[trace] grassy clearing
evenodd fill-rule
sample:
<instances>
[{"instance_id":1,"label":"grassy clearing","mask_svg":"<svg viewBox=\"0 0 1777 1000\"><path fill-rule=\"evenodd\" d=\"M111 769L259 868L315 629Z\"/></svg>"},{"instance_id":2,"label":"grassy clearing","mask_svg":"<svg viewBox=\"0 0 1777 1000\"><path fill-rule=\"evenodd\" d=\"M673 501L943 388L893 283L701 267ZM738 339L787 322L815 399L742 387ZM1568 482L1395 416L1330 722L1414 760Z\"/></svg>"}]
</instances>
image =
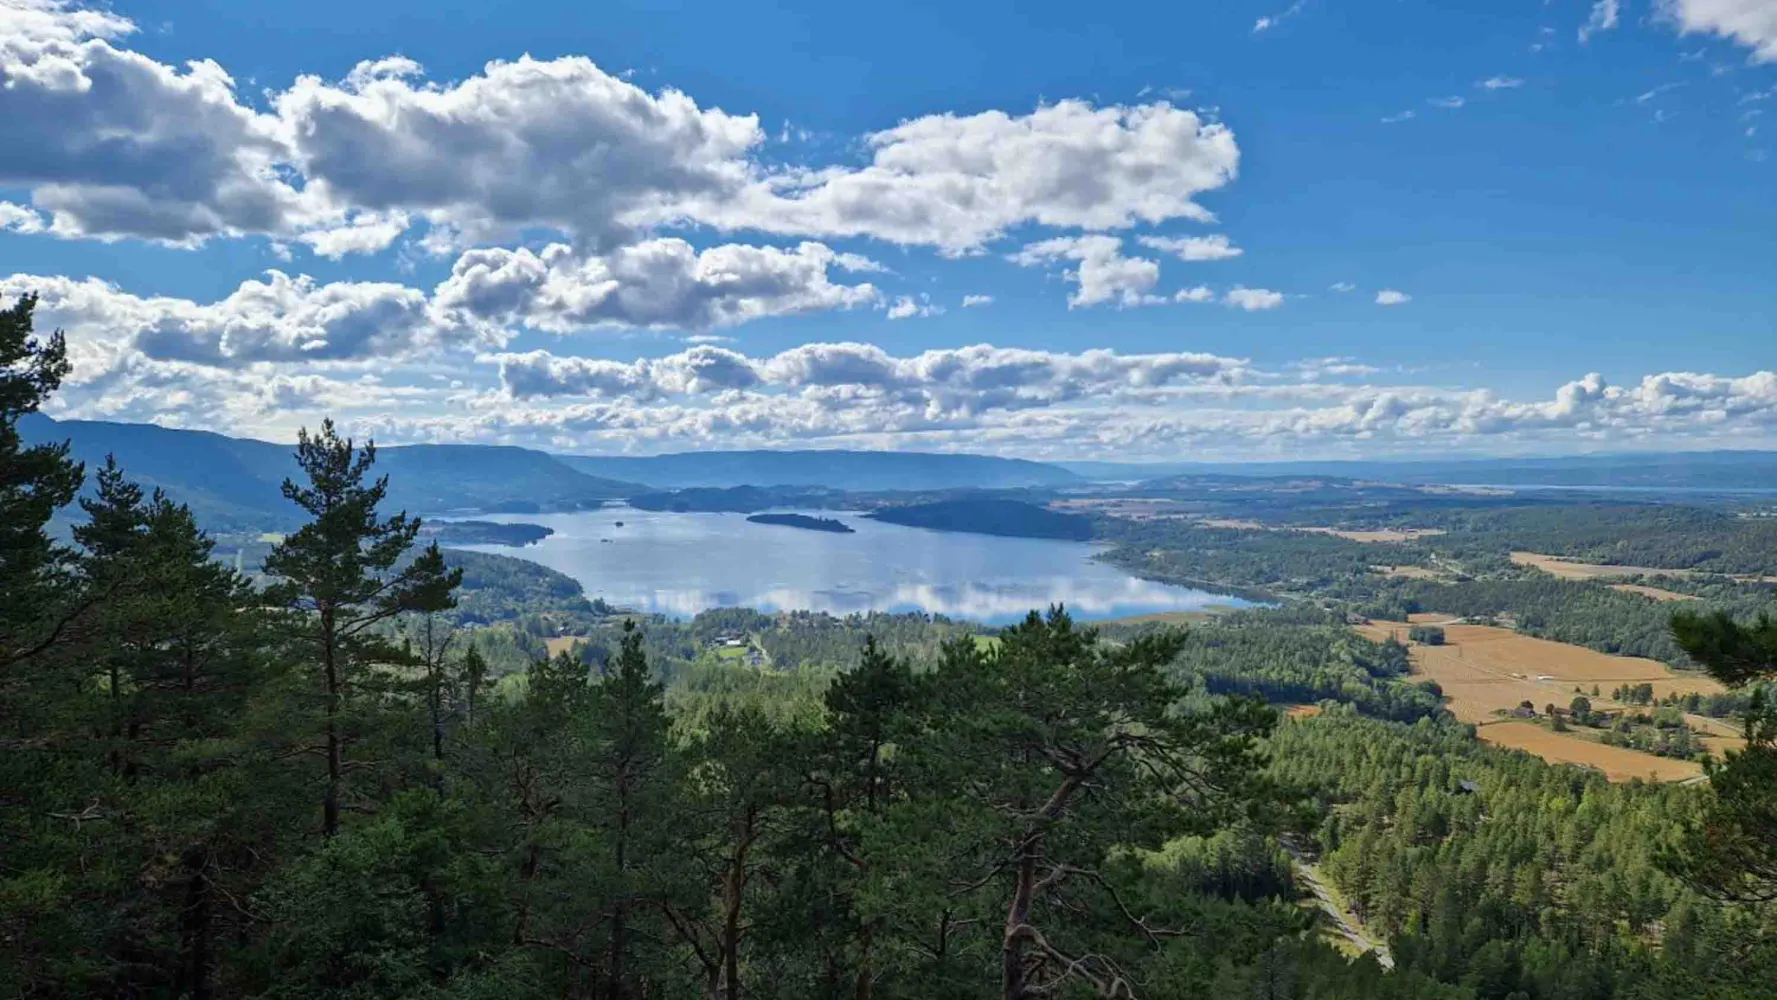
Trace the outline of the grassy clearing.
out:
<instances>
[{"instance_id":1,"label":"grassy clearing","mask_svg":"<svg viewBox=\"0 0 1777 1000\"><path fill-rule=\"evenodd\" d=\"M1211 605L1201 610L1160 612L1098 622L1093 624L1114 625L1160 624L1184 626L1206 624L1219 616L1239 609L1232 606L1222 605Z\"/></svg>"},{"instance_id":2,"label":"grassy clearing","mask_svg":"<svg viewBox=\"0 0 1777 1000\"><path fill-rule=\"evenodd\" d=\"M583 636L563 636L545 639L545 644L548 655L552 657L565 652L572 652L577 646L587 642L587 638Z\"/></svg>"},{"instance_id":3,"label":"grassy clearing","mask_svg":"<svg viewBox=\"0 0 1777 1000\"><path fill-rule=\"evenodd\" d=\"M1635 593L1659 601L1691 601L1701 599L1695 596L1651 586L1636 584L1611 584L1610 589L1628 593Z\"/></svg>"}]
</instances>

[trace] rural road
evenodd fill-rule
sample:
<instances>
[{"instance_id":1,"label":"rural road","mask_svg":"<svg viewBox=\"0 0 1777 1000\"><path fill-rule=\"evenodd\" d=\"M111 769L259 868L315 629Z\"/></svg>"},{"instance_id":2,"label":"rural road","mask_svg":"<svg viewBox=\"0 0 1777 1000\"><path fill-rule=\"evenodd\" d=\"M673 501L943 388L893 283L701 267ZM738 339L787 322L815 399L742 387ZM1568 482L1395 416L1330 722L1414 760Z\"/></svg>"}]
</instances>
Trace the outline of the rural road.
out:
<instances>
[{"instance_id":1,"label":"rural road","mask_svg":"<svg viewBox=\"0 0 1777 1000\"><path fill-rule=\"evenodd\" d=\"M1335 930L1360 953L1373 953L1383 968L1393 970L1394 962L1386 944L1372 940L1365 932L1356 917L1341 908L1324 882L1317 866L1307 861L1294 844L1285 839L1281 842L1315 897L1319 908L1331 918Z\"/></svg>"}]
</instances>

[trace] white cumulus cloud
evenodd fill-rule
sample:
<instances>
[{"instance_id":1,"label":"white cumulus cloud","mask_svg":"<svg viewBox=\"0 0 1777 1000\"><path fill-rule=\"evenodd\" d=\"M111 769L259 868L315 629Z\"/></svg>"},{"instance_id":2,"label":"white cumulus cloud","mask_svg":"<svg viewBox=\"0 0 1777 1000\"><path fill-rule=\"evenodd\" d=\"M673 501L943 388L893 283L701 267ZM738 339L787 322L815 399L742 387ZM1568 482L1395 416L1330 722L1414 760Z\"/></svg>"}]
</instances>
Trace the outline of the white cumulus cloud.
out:
<instances>
[{"instance_id":1,"label":"white cumulus cloud","mask_svg":"<svg viewBox=\"0 0 1777 1000\"><path fill-rule=\"evenodd\" d=\"M1660 9L1685 33L1705 33L1727 38L1750 49L1755 60L1763 62L1777 61L1777 3L1772 0L1660 0Z\"/></svg>"},{"instance_id":2,"label":"white cumulus cloud","mask_svg":"<svg viewBox=\"0 0 1777 1000\"><path fill-rule=\"evenodd\" d=\"M1040 266L1059 261L1077 261L1076 266L1063 272L1065 278L1077 284L1077 289L1068 299L1069 308L1090 306L1111 302L1121 307L1156 304L1165 300L1150 293L1159 280L1159 265L1154 260L1122 256L1122 240L1114 236L1095 234L1075 237L1059 237L1027 245L1009 259L1022 266Z\"/></svg>"},{"instance_id":3,"label":"white cumulus cloud","mask_svg":"<svg viewBox=\"0 0 1777 1000\"><path fill-rule=\"evenodd\" d=\"M1250 312L1268 310L1280 307L1284 301L1283 293L1268 289L1237 286L1224 293L1223 302L1228 306Z\"/></svg>"},{"instance_id":4,"label":"white cumulus cloud","mask_svg":"<svg viewBox=\"0 0 1777 1000\"><path fill-rule=\"evenodd\" d=\"M0 201L0 231L9 231L24 234L40 233L47 228L45 221L41 215L32 209L9 202Z\"/></svg>"},{"instance_id":5,"label":"white cumulus cloud","mask_svg":"<svg viewBox=\"0 0 1777 1000\"><path fill-rule=\"evenodd\" d=\"M1581 42L1586 42L1595 34L1616 28L1620 18L1620 0L1595 0L1590 10L1588 18L1578 31L1578 37Z\"/></svg>"},{"instance_id":6,"label":"white cumulus cloud","mask_svg":"<svg viewBox=\"0 0 1777 1000\"><path fill-rule=\"evenodd\" d=\"M886 315L889 320L896 320L914 318L922 318L941 314L945 312L944 307L931 303L929 295L923 293L917 296L904 295L898 296L888 308Z\"/></svg>"},{"instance_id":7,"label":"white cumulus cloud","mask_svg":"<svg viewBox=\"0 0 1777 1000\"><path fill-rule=\"evenodd\" d=\"M138 352L147 359L220 367L238 367L264 362L350 362L407 357L437 349L486 342L476 330L434 324L424 292L397 284L373 282L323 283L273 270L262 279L245 281L227 297L208 303L162 296L140 297L98 280L14 275L0 280L0 302L31 291L39 294L38 323L66 330L76 367L74 379L92 377L115 366L127 352Z\"/></svg>"},{"instance_id":8,"label":"white cumulus cloud","mask_svg":"<svg viewBox=\"0 0 1777 1000\"><path fill-rule=\"evenodd\" d=\"M1216 234L1202 237L1183 237L1179 238L1152 236L1143 236L1138 240L1142 245L1171 254L1186 262L1211 261L1235 258L1243 254L1244 250L1233 245L1227 236Z\"/></svg>"},{"instance_id":9,"label":"white cumulus cloud","mask_svg":"<svg viewBox=\"0 0 1777 1000\"><path fill-rule=\"evenodd\" d=\"M1017 225L1033 223L1053 227L1104 230L1182 218L1207 221L1214 217L1195 200L1198 195L1227 185L1237 173L1240 152L1228 127L1164 102L1132 106L1095 107L1084 101L1066 99L1018 117L996 110L967 116L929 115L865 137L872 159L863 168L808 169L767 174L741 194L724 200L696 199L682 209L685 215L717 226L821 237L868 236L896 243L934 246L951 253L973 252Z\"/></svg>"},{"instance_id":10,"label":"white cumulus cloud","mask_svg":"<svg viewBox=\"0 0 1777 1000\"><path fill-rule=\"evenodd\" d=\"M30 189L34 207L51 215L53 232L63 236L134 237L184 245L217 235L287 230L302 211L302 196L275 171L282 149L275 122L238 102L233 78L216 62L196 59L180 70L111 44L136 30L130 20L105 12L74 9L53 0L10 0L0 6L0 121L7 122L7 152L0 154L0 185Z\"/></svg>"},{"instance_id":11,"label":"white cumulus cloud","mask_svg":"<svg viewBox=\"0 0 1777 1000\"><path fill-rule=\"evenodd\" d=\"M675 217L687 199L733 193L750 181L752 169L746 156L766 138L756 118L701 107L691 97L672 90L651 94L581 57L490 62L480 73L450 85L428 84L410 62L385 60L359 66L339 85L306 75L275 99L276 115L294 165L334 203L381 213L412 213L478 241L507 237L533 226L573 234L596 246L621 241L631 230Z\"/></svg>"},{"instance_id":12,"label":"white cumulus cloud","mask_svg":"<svg viewBox=\"0 0 1777 1000\"><path fill-rule=\"evenodd\" d=\"M838 253L820 243L804 243L792 249L731 244L699 250L680 238L661 238L618 248L605 255L582 255L566 244L553 244L542 250L491 248L465 251L435 293L436 310L456 324L521 325L559 334L590 328L680 328L702 330L733 325L762 317L875 304L882 296L871 283L835 284L830 272L859 265L861 259Z\"/></svg>"},{"instance_id":13,"label":"white cumulus cloud","mask_svg":"<svg viewBox=\"0 0 1777 1000\"><path fill-rule=\"evenodd\" d=\"M1400 291L1391 289L1382 289L1376 294L1375 303L1382 306L1394 306L1406 304L1411 301L1411 295Z\"/></svg>"}]
</instances>

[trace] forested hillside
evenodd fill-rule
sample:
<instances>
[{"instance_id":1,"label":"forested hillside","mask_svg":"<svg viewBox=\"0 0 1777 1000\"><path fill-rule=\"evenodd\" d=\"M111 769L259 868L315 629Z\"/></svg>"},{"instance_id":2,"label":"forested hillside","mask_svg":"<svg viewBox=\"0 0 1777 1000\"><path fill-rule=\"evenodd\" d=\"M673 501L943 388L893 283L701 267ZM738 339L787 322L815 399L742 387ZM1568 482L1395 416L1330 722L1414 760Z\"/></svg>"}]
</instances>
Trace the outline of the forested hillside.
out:
<instances>
[{"instance_id":1,"label":"forested hillside","mask_svg":"<svg viewBox=\"0 0 1777 1000\"><path fill-rule=\"evenodd\" d=\"M1314 836L1325 870L1369 926L1387 935L1398 968L1466 987L1482 998L1761 996L1777 981L1777 954L1771 947L1769 913L1716 905L1661 869L1661 851L1682 838L1707 793L1694 787L1640 783L1613 785L1598 776L1479 745L1460 727L1426 720L1414 726L1382 724L1342 707L1285 726L1273 741L1277 777L1318 787L1329 807Z\"/></svg>"}]
</instances>

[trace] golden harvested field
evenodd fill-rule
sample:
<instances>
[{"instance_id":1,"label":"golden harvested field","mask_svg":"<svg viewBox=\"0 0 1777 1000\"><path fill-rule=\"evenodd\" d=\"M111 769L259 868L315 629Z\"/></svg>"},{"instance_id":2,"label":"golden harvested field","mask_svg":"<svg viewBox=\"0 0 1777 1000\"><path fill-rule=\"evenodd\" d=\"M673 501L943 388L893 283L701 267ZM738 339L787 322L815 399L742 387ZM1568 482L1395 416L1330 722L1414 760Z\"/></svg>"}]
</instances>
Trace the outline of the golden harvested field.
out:
<instances>
[{"instance_id":1,"label":"golden harvested field","mask_svg":"<svg viewBox=\"0 0 1777 1000\"><path fill-rule=\"evenodd\" d=\"M1621 782L1639 778L1661 781L1681 781L1699 776L1703 771L1698 763L1655 756L1549 731L1526 721L1507 721L1481 727L1477 734L1482 740L1501 746L1524 750L1551 762L1594 767L1602 771L1610 781Z\"/></svg>"},{"instance_id":2,"label":"golden harvested field","mask_svg":"<svg viewBox=\"0 0 1777 1000\"><path fill-rule=\"evenodd\" d=\"M1291 719L1311 718L1322 713L1322 708L1317 704L1311 705L1300 704L1287 706L1284 714Z\"/></svg>"},{"instance_id":3,"label":"golden harvested field","mask_svg":"<svg viewBox=\"0 0 1777 1000\"><path fill-rule=\"evenodd\" d=\"M1532 637L1502 627L1462 624L1441 624L1450 620L1449 616L1415 614L1411 617L1414 624L1442 625L1446 639L1443 646L1416 646L1414 660L1424 659L1428 674L1447 665L1499 675L1549 676L1556 682L1565 682L1568 690L1576 683L1671 682L1685 684L1676 690L1721 691L1721 687L1702 675L1679 675L1663 663L1643 658L1611 655L1578 646ZM1367 634L1378 638L1391 634L1404 643L1409 623L1376 621L1360 628ZM1713 686L1697 687L1691 683L1700 681Z\"/></svg>"},{"instance_id":4,"label":"golden harvested field","mask_svg":"<svg viewBox=\"0 0 1777 1000\"><path fill-rule=\"evenodd\" d=\"M1717 693L1723 686L1707 676L1680 674L1654 660L1605 654L1585 648L1536 638L1493 626L1450 624L1450 616L1415 614L1412 623L1437 624L1444 629L1446 642L1438 647L1411 643L1411 659L1417 675L1436 681L1443 690L1449 710L1461 721L1477 725L1482 739L1535 752L1549 761L1597 765L1615 781L1646 775L1651 771L1682 779L1701 773L1697 765L1596 743L1577 734L1558 734L1521 720L1503 719L1499 713L1528 700L1540 714L1547 704L1566 706L1578 686L1599 710L1623 707L1609 697L1609 691L1622 683L1651 683L1657 698L1673 693ZM1738 743L1730 723L1689 715L1693 728L1712 735L1707 744L1713 753ZM1378 641L1391 636L1406 643L1409 623L1377 621L1355 627L1361 634ZM1601 696L1590 695L1594 684L1601 689Z\"/></svg>"},{"instance_id":5,"label":"golden harvested field","mask_svg":"<svg viewBox=\"0 0 1777 1000\"><path fill-rule=\"evenodd\" d=\"M1678 601L1699 600L1697 597L1651 586L1635 584L1612 584L1609 589L1645 596L1657 601Z\"/></svg>"},{"instance_id":6,"label":"golden harvested field","mask_svg":"<svg viewBox=\"0 0 1777 1000\"><path fill-rule=\"evenodd\" d=\"M1581 580L1648 575L1663 575L1681 577L1692 575L1689 570L1671 570L1646 567L1596 564L1573 561L1554 556L1522 551L1512 551L1511 560L1517 565L1535 568L1563 579Z\"/></svg>"},{"instance_id":7,"label":"golden harvested field","mask_svg":"<svg viewBox=\"0 0 1777 1000\"><path fill-rule=\"evenodd\" d=\"M1419 538L1444 534L1443 529L1417 529L1347 530L1321 526L1267 525L1252 520L1209 518L1198 522L1206 527L1240 530L1256 530L1298 531L1330 535L1364 543L1399 542L1411 541Z\"/></svg>"},{"instance_id":8,"label":"golden harvested field","mask_svg":"<svg viewBox=\"0 0 1777 1000\"><path fill-rule=\"evenodd\" d=\"M1679 578L1713 575L1692 570L1584 563L1549 555L1523 551L1513 551L1510 557L1515 564L1539 569L1563 579L1586 580L1644 575L1649 576L1662 575ZM1777 577L1767 573L1755 574L1720 574L1741 582L1777 582Z\"/></svg>"},{"instance_id":9,"label":"golden harvested field","mask_svg":"<svg viewBox=\"0 0 1777 1000\"><path fill-rule=\"evenodd\" d=\"M1746 746L1746 741L1743 737L1733 736L1706 736L1699 739L1709 752L1719 758L1728 750L1739 751L1744 750Z\"/></svg>"}]
</instances>

